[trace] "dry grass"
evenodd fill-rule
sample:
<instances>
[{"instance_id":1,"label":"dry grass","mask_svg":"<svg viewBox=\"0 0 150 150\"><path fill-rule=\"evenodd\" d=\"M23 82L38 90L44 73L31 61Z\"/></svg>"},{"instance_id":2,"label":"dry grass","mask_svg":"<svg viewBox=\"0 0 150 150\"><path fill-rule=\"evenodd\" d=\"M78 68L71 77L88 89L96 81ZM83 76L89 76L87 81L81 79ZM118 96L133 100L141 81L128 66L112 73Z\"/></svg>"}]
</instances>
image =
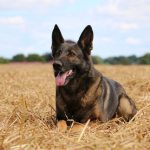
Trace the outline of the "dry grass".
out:
<instances>
[{"instance_id":1,"label":"dry grass","mask_svg":"<svg viewBox=\"0 0 150 150\"><path fill-rule=\"evenodd\" d=\"M62 133L58 132L54 123L55 117L55 112L51 106L55 107L55 88L54 79L51 66L47 64L22 65L16 64L11 64L9 65L1 65L0 68L0 150L13 150L28 149L30 150L34 149L39 150L39 149L46 150L56 149L75 150L82 149L93 150L97 149L98 150L126 150L143 150L150 149L150 66L95 66L104 74L122 83L128 93L135 101L139 110L134 121L132 119L129 123L125 123L116 118L106 123L95 122L89 124L80 140L79 138L81 133Z\"/></svg>"}]
</instances>

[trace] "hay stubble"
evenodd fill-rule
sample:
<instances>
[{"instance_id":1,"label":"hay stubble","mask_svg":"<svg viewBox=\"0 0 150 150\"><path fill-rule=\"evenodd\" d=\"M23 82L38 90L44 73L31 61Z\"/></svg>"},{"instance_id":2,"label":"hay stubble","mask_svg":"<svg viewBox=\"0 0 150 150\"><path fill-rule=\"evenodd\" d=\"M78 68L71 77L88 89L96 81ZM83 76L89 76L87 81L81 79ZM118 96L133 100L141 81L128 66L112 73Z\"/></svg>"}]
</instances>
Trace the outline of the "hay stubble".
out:
<instances>
[{"instance_id":1,"label":"hay stubble","mask_svg":"<svg viewBox=\"0 0 150 150\"><path fill-rule=\"evenodd\" d=\"M79 140L81 133L61 133L56 129L55 122L55 86L52 68L49 64L30 64L24 65L18 64L0 65L0 149L12 150L27 149L42 149L46 150L55 149L65 149L69 150L82 149L97 150L101 149L105 150L110 149L121 150L130 149L143 150L150 149L150 66L96 66L96 68L109 77L118 81L124 86L127 92L135 101L139 111L133 120L128 123L122 122L117 118L105 123L101 123L97 121L93 123L90 122Z\"/></svg>"}]
</instances>

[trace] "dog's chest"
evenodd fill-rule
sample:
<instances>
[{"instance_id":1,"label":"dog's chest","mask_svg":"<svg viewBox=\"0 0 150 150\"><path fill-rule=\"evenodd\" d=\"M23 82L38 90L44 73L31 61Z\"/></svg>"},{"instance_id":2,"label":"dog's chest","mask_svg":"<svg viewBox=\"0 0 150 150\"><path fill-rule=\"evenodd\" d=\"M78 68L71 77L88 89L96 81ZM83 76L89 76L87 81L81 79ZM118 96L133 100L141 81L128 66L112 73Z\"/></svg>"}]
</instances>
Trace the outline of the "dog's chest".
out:
<instances>
[{"instance_id":1,"label":"dog's chest","mask_svg":"<svg viewBox=\"0 0 150 150\"><path fill-rule=\"evenodd\" d=\"M83 123L85 119L85 118L89 118L89 117L91 113L91 108L87 106L85 107L84 107L80 105L68 105L65 109L66 114L68 118L69 119L73 119L74 121L81 122Z\"/></svg>"},{"instance_id":2,"label":"dog's chest","mask_svg":"<svg viewBox=\"0 0 150 150\"><path fill-rule=\"evenodd\" d=\"M75 91L63 88L60 89L58 95L60 96L59 98L63 101L64 105L64 109L63 107L66 116L67 116L68 119L72 119L79 122L84 122L89 118L92 116L92 118L97 118L99 117L96 112L94 108L101 93L100 82L100 78L97 78L97 80L94 80L96 81L87 85L89 86L80 87L80 88L75 90Z\"/></svg>"},{"instance_id":3,"label":"dog's chest","mask_svg":"<svg viewBox=\"0 0 150 150\"><path fill-rule=\"evenodd\" d=\"M94 93L90 96L86 94L88 93L85 94L85 92L81 92L79 93L71 95L73 96L68 95L62 96L63 98L63 100L65 104L64 110L65 114L68 119L72 119L78 122L84 122L92 115L94 110L93 109L95 104L96 96Z\"/></svg>"}]
</instances>

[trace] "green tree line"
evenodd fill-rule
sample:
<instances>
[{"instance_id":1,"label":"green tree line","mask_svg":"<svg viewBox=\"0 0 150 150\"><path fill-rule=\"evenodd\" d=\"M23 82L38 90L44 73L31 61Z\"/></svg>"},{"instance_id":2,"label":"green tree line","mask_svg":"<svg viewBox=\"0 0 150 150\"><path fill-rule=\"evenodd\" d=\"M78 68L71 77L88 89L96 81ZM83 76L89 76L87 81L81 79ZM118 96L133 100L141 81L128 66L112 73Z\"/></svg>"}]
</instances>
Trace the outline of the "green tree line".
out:
<instances>
[{"instance_id":1,"label":"green tree line","mask_svg":"<svg viewBox=\"0 0 150 150\"><path fill-rule=\"evenodd\" d=\"M104 59L97 55L93 56L92 55L92 60L94 64L111 64L115 65L120 64L126 65L135 64L150 64L150 53L146 53L145 55L138 57L135 55L127 56L129 57L123 56L113 57L109 57L105 59ZM0 57L0 63L1 63L5 64L3 63L18 62L49 62L53 60L53 58L51 54L49 53L47 53L43 55L34 54L30 54L27 56L26 56L23 54L18 54L14 56L10 59L5 59L7 58Z\"/></svg>"}]
</instances>

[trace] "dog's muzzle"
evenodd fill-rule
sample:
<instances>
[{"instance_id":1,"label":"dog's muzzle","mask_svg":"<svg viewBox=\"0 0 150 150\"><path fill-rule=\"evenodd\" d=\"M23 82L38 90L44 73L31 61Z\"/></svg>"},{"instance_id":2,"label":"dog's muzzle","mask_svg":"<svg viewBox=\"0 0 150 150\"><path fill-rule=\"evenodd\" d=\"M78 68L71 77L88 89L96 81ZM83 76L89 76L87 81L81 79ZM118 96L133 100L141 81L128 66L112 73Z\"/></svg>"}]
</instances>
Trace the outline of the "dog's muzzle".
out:
<instances>
[{"instance_id":1,"label":"dog's muzzle","mask_svg":"<svg viewBox=\"0 0 150 150\"><path fill-rule=\"evenodd\" d=\"M53 69L57 72L60 72L62 69L62 63L59 61L54 61L53 65Z\"/></svg>"},{"instance_id":2,"label":"dog's muzzle","mask_svg":"<svg viewBox=\"0 0 150 150\"><path fill-rule=\"evenodd\" d=\"M73 73L73 71L74 70L70 69L63 71L62 63L59 61L55 61L54 60L53 67L55 73L55 77L56 85L59 86L63 86L67 84L68 82L69 77L71 77Z\"/></svg>"}]
</instances>

